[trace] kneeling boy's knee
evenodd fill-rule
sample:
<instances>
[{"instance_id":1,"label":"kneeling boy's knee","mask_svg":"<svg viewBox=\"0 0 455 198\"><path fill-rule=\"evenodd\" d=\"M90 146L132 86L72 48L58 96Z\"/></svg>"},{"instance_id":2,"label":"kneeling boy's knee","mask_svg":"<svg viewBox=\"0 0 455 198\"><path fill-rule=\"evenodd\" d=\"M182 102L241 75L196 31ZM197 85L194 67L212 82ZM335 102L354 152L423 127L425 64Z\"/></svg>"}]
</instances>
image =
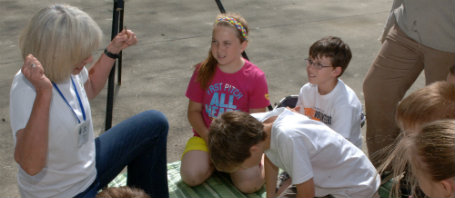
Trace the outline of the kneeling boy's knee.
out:
<instances>
[{"instance_id":1,"label":"kneeling boy's knee","mask_svg":"<svg viewBox=\"0 0 455 198\"><path fill-rule=\"evenodd\" d=\"M262 183L258 183L245 181L244 182L234 183L234 184L238 190L242 192L247 194L256 192L261 188L263 184Z\"/></svg>"}]
</instances>

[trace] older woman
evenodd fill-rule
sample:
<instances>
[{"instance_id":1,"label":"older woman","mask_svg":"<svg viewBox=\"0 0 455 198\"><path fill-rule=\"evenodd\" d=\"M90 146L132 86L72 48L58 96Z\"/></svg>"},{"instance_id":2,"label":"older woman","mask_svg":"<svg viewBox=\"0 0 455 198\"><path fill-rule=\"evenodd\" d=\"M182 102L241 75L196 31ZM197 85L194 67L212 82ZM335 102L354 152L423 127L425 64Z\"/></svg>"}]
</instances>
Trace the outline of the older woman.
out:
<instances>
[{"instance_id":1,"label":"older woman","mask_svg":"<svg viewBox=\"0 0 455 198\"><path fill-rule=\"evenodd\" d=\"M166 144L168 129L168 122L164 115L157 111L145 111L122 122L95 139L89 100L97 96L104 86L118 53L122 50L137 43L136 35L131 30L123 30L110 42L97 62L88 71L84 65L93 62L92 54L102 40L102 33L99 27L88 14L75 7L55 4L41 10L31 19L20 37L20 48L25 62L13 80L10 96L10 108L11 126L15 143L14 157L19 166L18 181L20 192L23 197L94 197L99 189L107 185L124 167L128 165L128 185L141 188L154 197L168 197L166 159Z\"/></svg>"}]
</instances>

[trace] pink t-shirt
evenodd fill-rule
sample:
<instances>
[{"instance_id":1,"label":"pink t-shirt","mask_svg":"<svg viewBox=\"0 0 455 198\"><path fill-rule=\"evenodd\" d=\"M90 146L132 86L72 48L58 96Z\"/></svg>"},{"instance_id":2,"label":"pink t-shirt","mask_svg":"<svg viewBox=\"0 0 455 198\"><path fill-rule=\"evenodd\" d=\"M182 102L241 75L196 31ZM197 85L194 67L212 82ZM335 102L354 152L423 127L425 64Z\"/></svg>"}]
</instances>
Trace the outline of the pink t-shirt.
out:
<instances>
[{"instance_id":1,"label":"pink t-shirt","mask_svg":"<svg viewBox=\"0 0 455 198\"><path fill-rule=\"evenodd\" d=\"M270 103L269 101L268 90L266 79L264 72L255 65L245 59L245 64L240 70L232 74L222 72L217 66L213 79L206 90L201 89L200 83L195 80L197 79L199 64L193 74L187 88L186 95L189 99L203 105L202 117L207 128L209 126L212 120L222 113L229 111L238 111L249 112L250 109L267 107ZM193 131L195 136L199 136L194 130Z\"/></svg>"}]
</instances>

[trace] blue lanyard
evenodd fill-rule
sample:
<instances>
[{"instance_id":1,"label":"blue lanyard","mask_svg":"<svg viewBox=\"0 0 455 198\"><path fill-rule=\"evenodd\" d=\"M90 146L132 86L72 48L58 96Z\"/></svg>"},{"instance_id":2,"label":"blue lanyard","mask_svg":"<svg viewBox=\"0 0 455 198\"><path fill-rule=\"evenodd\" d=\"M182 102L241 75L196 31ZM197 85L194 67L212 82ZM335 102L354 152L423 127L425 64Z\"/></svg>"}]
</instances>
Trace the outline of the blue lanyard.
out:
<instances>
[{"instance_id":1,"label":"blue lanyard","mask_svg":"<svg viewBox=\"0 0 455 198\"><path fill-rule=\"evenodd\" d=\"M58 87L53 81L52 83L53 85L60 95L65 102L69 107L78 121L78 123L82 123L81 122L74 110L71 106ZM78 101L79 102L83 117L84 121L86 120L85 110L84 109L79 95L77 89L73 80L71 76L71 81L75 91Z\"/></svg>"}]
</instances>

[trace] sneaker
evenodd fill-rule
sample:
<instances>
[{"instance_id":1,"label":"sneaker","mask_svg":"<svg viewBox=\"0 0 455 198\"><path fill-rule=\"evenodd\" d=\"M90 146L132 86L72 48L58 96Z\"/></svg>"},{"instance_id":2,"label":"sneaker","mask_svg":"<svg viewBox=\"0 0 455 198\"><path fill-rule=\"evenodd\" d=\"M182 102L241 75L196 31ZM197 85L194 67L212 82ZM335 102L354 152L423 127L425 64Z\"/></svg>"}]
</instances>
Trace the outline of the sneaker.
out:
<instances>
[{"instance_id":1,"label":"sneaker","mask_svg":"<svg viewBox=\"0 0 455 198\"><path fill-rule=\"evenodd\" d=\"M283 192L287 190L287 189L291 184L291 180L292 182L290 175L286 172L284 171L279 174L278 179L276 190L276 193L279 195L283 193Z\"/></svg>"},{"instance_id":2,"label":"sneaker","mask_svg":"<svg viewBox=\"0 0 455 198\"><path fill-rule=\"evenodd\" d=\"M284 171L280 173L278 177L278 184L277 188L280 188L286 181L290 179L290 175L286 172Z\"/></svg>"}]
</instances>

